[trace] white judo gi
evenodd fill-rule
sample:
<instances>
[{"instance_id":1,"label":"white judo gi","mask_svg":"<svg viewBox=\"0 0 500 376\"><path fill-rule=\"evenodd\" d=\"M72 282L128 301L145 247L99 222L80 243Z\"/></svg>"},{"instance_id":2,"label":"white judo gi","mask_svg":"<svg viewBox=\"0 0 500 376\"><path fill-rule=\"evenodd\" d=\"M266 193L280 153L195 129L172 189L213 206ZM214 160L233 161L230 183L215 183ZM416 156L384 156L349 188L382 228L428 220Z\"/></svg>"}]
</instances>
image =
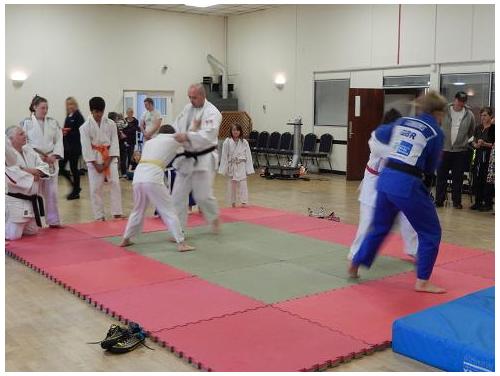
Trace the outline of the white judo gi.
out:
<instances>
[{"instance_id":1,"label":"white judo gi","mask_svg":"<svg viewBox=\"0 0 500 376\"><path fill-rule=\"evenodd\" d=\"M186 227L187 221L189 192L193 192L194 199L202 212L207 222L211 223L218 218L218 205L213 193L213 181L218 162L217 149L207 154L198 156L196 162L194 158L179 157L174 161L173 165L177 173L173 190L173 198L177 213L182 225ZM183 144L185 150L191 152L198 152L217 145L219 129L222 120L222 116L218 109L206 99L204 105L200 108L194 108L190 102L178 116L173 125L176 131L180 133L187 133L189 141ZM194 119L202 121L199 130L194 128L193 123Z\"/></svg>"},{"instance_id":2,"label":"white judo gi","mask_svg":"<svg viewBox=\"0 0 500 376\"><path fill-rule=\"evenodd\" d=\"M125 232L123 237L129 239L135 236L142 231L145 212L149 204L156 208L157 212L174 237L177 243L184 242L184 237L181 225L176 212L169 190L165 184L164 177L164 172L166 167L178 152L182 151L181 145L175 141L173 134L158 134L156 137L145 142L140 162L134 171L133 186L133 191L134 207L129 217Z\"/></svg>"},{"instance_id":3,"label":"white judo gi","mask_svg":"<svg viewBox=\"0 0 500 376\"><path fill-rule=\"evenodd\" d=\"M360 193L359 197L360 205L360 216L358 228L355 239L351 246L348 258L352 259L359 249L368 231L372 221L377 199L377 187L378 175L384 166L384 159L391 151L390 147L379 142L373 134L368 143L371 151L363 179L360 186ZM399 212L397 220L399 222L401 235L405 246L404 250L406 254L413 256L417 255L418 243L418 239L417 234L404 214Z\"/></svg>"},{"instance_id":4,"label":"white judo gi","mask_svg":"<svg viewBox=\"0 0 500 376\"><path fill-rule=\"evenodd\" d=\"M12 148L11 154L16 154L16 162L6 167L5 172L6 176L7 193L19 193L28 196L40 195L42 182L51 178L49 165L41 160L40 156L29 145L25 145L20 153L16 150ZM24 235L30 235L38 233L38 226L36 222L32 201L30 201L6 195L6 213L5 236L6 240L15 240L20 238ZM23 168L34 168L49 176L36 182L33 175L23 170ZM11 157L10 162L14 162Z\"/></svg>"},{"instance_id":5,"label":"white judo gi","mask_svg":"<svg viewBox=\"0 0 500 376\"><path fill-rule=\"evenodd\" d=\"M98 220L105 217L103 199L103 190L106 176L111 186L110 191L111 211L113 215L122 215L121 190L119 182L118 162L119 154L119 144L116 124L110 119L103 117L99 126L91 114L86 121L79 129L81 137L82 151L82 155L87 165L91 203L95 219ZM103 150L107 150L110 158L114 157L109 167L109 174L107 177L105 172L99 173L94 166L92 162L94 161L99 164L103 164Z\"/></svg>"},{"instance_id":6,"label":"white judo gi","mask_svg":"<svg viewBox=\"0 0 500 376\"><path fill-rule=\"evenodd\" d=\"M45 154L46 156L54 155L62 159L64 155L63 137L62 130L57 121L50 117L46 117L41 125L33 114L32 116L23 120L20 124L26 133L27 138L27 142L36 152ZM59 163L57 160L54 164L49 165L51 177L42 181L40 185L40 193L44 200L46 215L46 221L48 225L60 225L60 218L58 208L58 179Z\"/></svg>"},{"instance_id":7,"label":"white judo gi","mask_svg":"<svg viewBox=\"0 0 500 376\"><path fill-rule=\"evenodd\" d=\"M229 137L224 142L222 147L221 158L219 169L219 173L228 177L228 182L226 199L228 204L235 204L239 195L240 203L247 204L248 202L248 197L247 176L254 173L253 163L250 148L247 140L242 139L235 142L233 138Z\"/></svg>"}]
</instances>

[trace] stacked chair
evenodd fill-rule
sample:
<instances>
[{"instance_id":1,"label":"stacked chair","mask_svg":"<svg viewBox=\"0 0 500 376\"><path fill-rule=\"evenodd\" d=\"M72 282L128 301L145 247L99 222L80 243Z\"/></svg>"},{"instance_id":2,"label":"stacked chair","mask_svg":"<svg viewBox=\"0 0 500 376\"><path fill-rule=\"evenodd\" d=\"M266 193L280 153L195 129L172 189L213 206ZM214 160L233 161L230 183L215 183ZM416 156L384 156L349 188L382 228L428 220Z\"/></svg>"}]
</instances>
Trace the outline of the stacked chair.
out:
<instances>
[{"instance_id":1,"label":"stacked chair","mask_svg":"<svg viewBox=\"0 0 500 376\"><path fill-rule=\"evenodd\" d=\"M289 132L285 132L281 134L278 132L273 132L270 134L266 131L261 132L251 131L249 138L250 147L254 160L255 167L261 167L261 157L265 158L266 166L270 166L270 159L274 157L278 165L281 166L284 158L289 161L292 157L294 152L294 135ZM301 135L301 163L307 167L308 161L315 161L319 168L321 160L327 160L331 171L333 170L330 159L332 148L333 136L329 134L324 134L320 137L318 150L316 150L317 141L317 137L313 132L306 135Z\"/></svg>"}]
</instances>

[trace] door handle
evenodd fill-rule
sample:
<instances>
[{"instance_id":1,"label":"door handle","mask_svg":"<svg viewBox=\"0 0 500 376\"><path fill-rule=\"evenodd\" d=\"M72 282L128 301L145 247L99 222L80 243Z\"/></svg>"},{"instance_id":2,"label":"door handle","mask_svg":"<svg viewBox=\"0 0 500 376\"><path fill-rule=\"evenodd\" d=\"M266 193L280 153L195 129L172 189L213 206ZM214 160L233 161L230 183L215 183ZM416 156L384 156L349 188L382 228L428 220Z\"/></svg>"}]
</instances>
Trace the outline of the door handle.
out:
<instances>
[{"instance_id":1,"label":"door handle","mask_svg":"<svg viewBox=\"0 0 500 376\"><path fill-rule=\"evenodd\" d=\"M353 134L355 134L352 131L352 121L349 121L348 124L348 135L349 139L351 139Z\"/></svg>"}]
</instances>

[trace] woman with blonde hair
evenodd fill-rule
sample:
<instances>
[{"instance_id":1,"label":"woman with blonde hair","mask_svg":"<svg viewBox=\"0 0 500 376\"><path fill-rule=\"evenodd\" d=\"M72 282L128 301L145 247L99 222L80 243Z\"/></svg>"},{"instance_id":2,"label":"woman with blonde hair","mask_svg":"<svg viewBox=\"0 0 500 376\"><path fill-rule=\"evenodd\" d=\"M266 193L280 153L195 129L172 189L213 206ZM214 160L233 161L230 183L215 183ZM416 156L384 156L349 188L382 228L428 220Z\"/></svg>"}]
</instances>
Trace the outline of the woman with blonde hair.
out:
<instances>
[{"instance_id":1,"label":"woman with blonde hair","mask_svg":"<svg viewBox=\"0 0 500 376\"><path fill-rule=\"evenodd\" d=\"M65 102L66 108L66 116L63 131L64 157L60 162L60 175L64 176L70 183L72 187L72 191L67 195L67 199L70 200L79 199L81 190L80 185L80 174L78 164L82 151L79 128L85 121L85 120L79 110L78 103L74 97L68 97ZM65 168L65 167L69 161L71 176Z\"/></svg>"}]
</instances>

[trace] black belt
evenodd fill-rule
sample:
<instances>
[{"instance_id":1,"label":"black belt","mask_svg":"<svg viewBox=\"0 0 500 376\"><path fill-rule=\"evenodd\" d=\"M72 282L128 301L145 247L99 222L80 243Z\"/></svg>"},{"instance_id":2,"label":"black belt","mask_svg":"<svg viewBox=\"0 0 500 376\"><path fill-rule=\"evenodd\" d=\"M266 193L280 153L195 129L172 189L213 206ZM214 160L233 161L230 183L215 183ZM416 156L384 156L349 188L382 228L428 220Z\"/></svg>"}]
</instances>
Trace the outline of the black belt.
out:
<instances>
[{"instance_id":1,"label":"black belt","mask_svg":"<svg viewBox=\"0 0 500 376\"><path fill-rule=\"evenodd\" d=\"M10 192L6 195L19 199L29 201L32 203L35 218L36 222L39 227L42 227L41 216L45 216L43 200L41 196L35 195L30 195L32 196L22 194L20 193L12 193Z\"/></svg>"},{"instance_id":2,"label":"black belt","mask_svg":"<svg viewBox=\"0 0 500 376\"><path fill-rule=\"evenodd\" d=\"M199 151L185 151L182 153L176 155L171 162L172 164L175 159L176 159L183 156L186 158L194 158L195 160L195 165L197 162L197 157L203 155L208 154L217 149L217 146L212 146L212 147Z\"/></svg>"},{"instance_id":3,"label":"black belt","mask_svg":"<svg viewBox=\"0 0 500 376\"><path fill-rule=\"evenodd\" d=\"M417 177L421 179L423 174L423 173L419 168L403 163L399 163L389 160L388 160L385 166L391 169L399 171L413 176Z\"/></svg>"}]
</instances>

